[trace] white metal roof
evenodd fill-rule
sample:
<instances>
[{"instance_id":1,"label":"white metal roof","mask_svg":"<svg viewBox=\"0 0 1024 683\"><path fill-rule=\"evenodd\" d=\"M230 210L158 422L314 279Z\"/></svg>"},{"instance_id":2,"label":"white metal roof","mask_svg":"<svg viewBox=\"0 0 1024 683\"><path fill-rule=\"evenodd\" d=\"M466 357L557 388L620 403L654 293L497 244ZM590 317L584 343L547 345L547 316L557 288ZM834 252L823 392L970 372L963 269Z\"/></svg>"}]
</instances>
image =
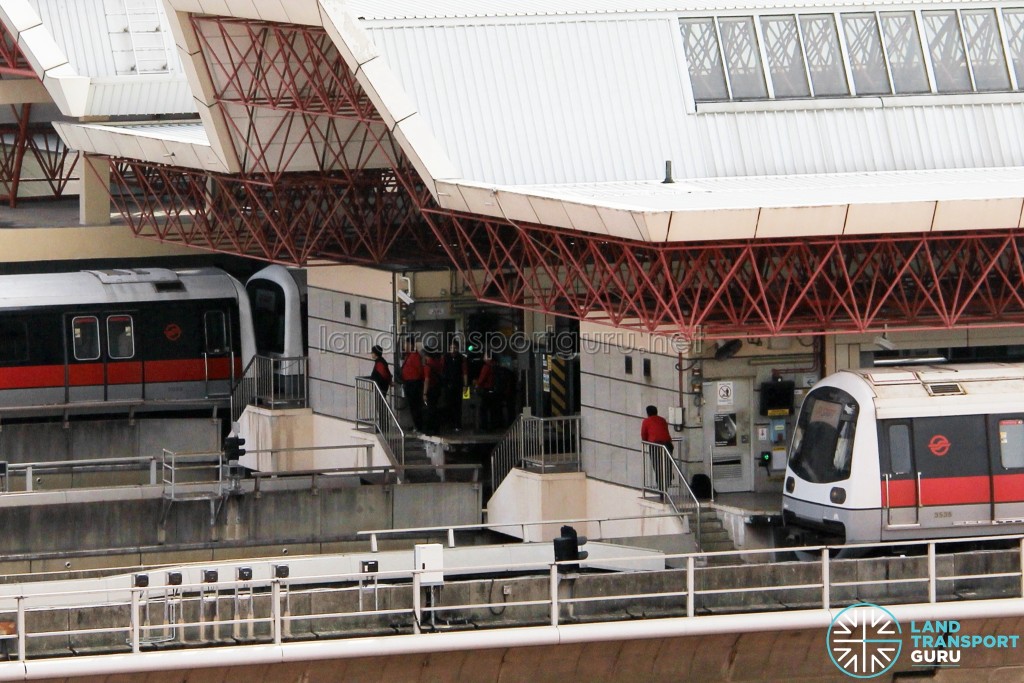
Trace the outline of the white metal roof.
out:
<instances>
[{"instance_id":1,"label":"white metal roof","mask_svg":"<svg viewBox=\"0 0 1024 683\"><path fill-rule=\"evenodd\" d=\"M868 7L848 0L786 4L765 1L734 5L707 2L634 5L618 0L488 3L451 0L430 3L311 0L254 4L245 0L225 0L216 8L201 9L240 17L322 24L442 207L511 219L651 241L702 240L1021 227L1024 189L1024 93L913 98L854 98L836 102L739 103L696 110L690 95L678 20L681 12L791 7L835 8ZM240 112L219 110L198 55L189 75L210 140L165 140L188 147L192 153L175 152L174 164L236 172L241 166L224 121ZM88 126L62 126L89 139L89 150L157 160L171 149L140 148L142 139L160 139L163 132ZM169 0L181 13L199 9L195 0ZM195 45L191 26L179 26L179 43ZM666 161L673 161L674 185L662 185ZM870 7L918 5L883 1Z\"/></svg>"},{"instance_id":2,"label":"white metal roof","mask_svg":"<svg viewBox=\"0 0 1024 683\"><path fill-rule=\"evenodd\" d=\"M157 0L133 0L129 2L107 2L100 0L0 0L0 19L14 37L51 97L64 115L73 117L100 116L130 116L195 112L195 107L161 2Z\"/></svg>"}]
</instances>

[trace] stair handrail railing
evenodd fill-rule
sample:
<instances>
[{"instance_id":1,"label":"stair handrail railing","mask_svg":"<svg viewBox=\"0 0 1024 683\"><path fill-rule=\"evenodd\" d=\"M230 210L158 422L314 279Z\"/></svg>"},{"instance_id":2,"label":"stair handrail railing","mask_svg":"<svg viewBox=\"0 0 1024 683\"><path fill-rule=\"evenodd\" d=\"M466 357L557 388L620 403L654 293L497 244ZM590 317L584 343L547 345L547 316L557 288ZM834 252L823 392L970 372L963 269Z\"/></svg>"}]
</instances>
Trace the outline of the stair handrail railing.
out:
<instances>
[{"instance_id":1,"label":"stair handrail railing","mask_svg":"<svg viewBox=\"0 0 1024 683\"><path fill-rule=\"evenodd\" d=\"M375 381L368 377L356 377L356 421L359 425L369 428L375 433L395 464L405 467L405 434L393 409Z\"/></svg>"},{"instance_id":2,"label":"stair handrail railing","mask_svg":"<svg viewBox=\"0 0 1024 683\"><path fill-rule=\"evenodd\" d=\"M694 536L698 551L702 551L701 534L701 519L702 505L686 480L685 475L672 454L664 444L642 441L642 446L644 465L643 469L644 475L643 490L658 493L681 517L692 510L696 528ZM659 469L666 474L660 481L657 475Z\"/></svg>"},{"instance_id":3,"label":"stair handrail railing","mask_svg":"<svg viewBox=\"0 0 1024 683\"><path fill-rule=\"evenodd\" d=\"M526 460L540 466L542 470L554 465L575 465L577 472L581 467L581 416L540 417L520 415L509 427L491 453L491 477L492 491L496 490L512 469L522 466ZM575 459L570 461L569 456Z\"/></svg>"},{"instance_id":4,"label":"stair handrail railing","mask_svg":"<svg viewBox=\"0 0 1024 683\"><path fill-rule=\"evenodd\" d=\"M308 357L278 357L255 355L246 366L240 377L232 388L230 401L232 422L237 422L247 405L265 405L271 408L283 406L291 408L303 408L308 406Z\"/></svg>"}]
</instances>

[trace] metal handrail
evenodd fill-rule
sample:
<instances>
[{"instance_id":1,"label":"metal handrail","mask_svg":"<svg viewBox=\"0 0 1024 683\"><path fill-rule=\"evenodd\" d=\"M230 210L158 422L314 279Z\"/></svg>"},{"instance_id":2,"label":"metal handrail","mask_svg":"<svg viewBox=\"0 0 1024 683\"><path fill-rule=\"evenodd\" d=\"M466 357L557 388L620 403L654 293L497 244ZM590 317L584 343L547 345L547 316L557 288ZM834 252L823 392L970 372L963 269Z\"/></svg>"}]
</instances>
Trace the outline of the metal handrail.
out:
<instances>
[{"instance_id":1,"label":"metal handrail","mask_svg":"<svg viewBox=\"0 0 1024 683\"><path fill-rule=\"evenodd\" d=\"M288 357L274 357L257 355L252 358L231 390L231 418L233 422L237 421L247 405L264 405L273 409L278 407L303 408L308 407L308 356Z\"/></svg>"},{"instance_id":2,"label":"metal handrail","mask_svg":"<svg viewBox=\"0 0 1024 683\"><path fill-rule=\"evenodd\" d=\"M508 429L491 453L492 490L496 490L512 469L528 464L538 467L543 471L555 466L566 467L575 467L575 471L581 471L581 432L582 422L580 416L538 417L520 415Z\"/></svg>"},{"instance_id":3,"label":"metal handrail","mask_svg":"<svg viewBox=\"0 0 1024 683\"><path fill-rule=\"evenodd\" d=\"M1024 565L1007 571L997 562L989 574L957 573L955 563L937 563L936 546L950 539L872 544L863 547L924 547L926 554L918 557L923 570L910 576L902 572L898 577L833 581L832 564L851 561L830 558L834 550L859 546L776 548L664 555L667 572L685 573L685 582L656 581L647 592L605 591L581 595L558 589L563 578L578 579L578 574L562 575L559 563L551 560L471 567L473 575L516 572L521 580L546 580L550 588L546 596L525 590L525 599L509 598L495 604L485 596L480 601L438 604L421 602L425 574L437 570L421 568L305 575L279 578L264 569L260 579L215 580L211 583L188 583L175 587L172 596L166 586L141 587L130 585L126 576L118 588L105 579L103 587L54 590L25 590L0 597L0 608L15 619L14 633L0 637L1 641L16 641L16 658L21 664L37 658L55 658L43 650L29 652L29 640L92 634L110 634L126 640L135 654L153 631L168 628L199 630L195 647L209 647L206 635L210 629L216 636L221 626L265 625L277 645L289 637L292 623L387 615L409 615L413 633L419 633L436 613L478 613L487 608L548 607L550 626L560 626L573 605L653 599L685 599L685 617L696 630L704 619L713 622L731 610L718 607L707 616L695 612L699 598L799 590L818 596L799 609L806 613L832 609L833 588L865 586L917 586L923 589L900 600L918 609L923 605L955 604L959 601L940 600L937 584L979 578L1016 580L1014 590L992 589L991 595L973 599L971 603L1024 597ZM732 565L743 570L750 566L744 559L798 550L819 556L814 562L788 563L811 568L811 572L797 572L793 582L765 583L759 573L741 572L752 581L746 585L729 585L732 581L720 582L720 587L697 588L696 574L727 571ZM412 601L387 601L387 609L338 610L339 599L312 601L330 609L293 614L289 597L301 593L347 592L362 591L369 576L384 582L389 590L403 590ZM53 620L27 618L33 613L112 607L104 612L112 617L107 623L77 629L29 630L27 625L51 625ZM271 597L247 615L208 619L201 610L206 601L231 600L231 590ZM172 600L199 608L199 618L186 620L179 609L173 622L151 624L142 617L144 607ZM1024 535L955 539L961 542L1013 540L1012 552L1024 557ZM584 566L642 559L636 554L567 562ZM769 611L790 611L789 600L763 601ZM738 605L732 612L747 616L753 628L760 624L747 608ZM735 564L707 564L711 558L736 558ZM487 626L517 628L520 624L498 620ZM248 643L262 645L264 636L249 636ZM111 647L111 653L120 656L118 648ZM245 641L236 634L234 641ZM683 609L678 601L673 608Z\"/></svg>"},{"instance_id":4,"label":"metal handrail","mask_svg":"<svg viewBox=\"0 0 1024 683\"><path fill-rule=\"evenodd\" d=\"M180 488L185 487L194 488L198 485L217 484L218 494L223 481L224 472L223 453L217 452L198 452L180 453L163 449L161 461L162 471L162 483L165 489L165 495L174 501L178 498ZM179 481L179 473L196 472L212 472L216 475L211 479L184 481Z\"/></svg>"},{"instance_id":5,"label":"metal handrail","mask_svg":"<svg viewBox=\"0 0 1024 683\"><path fill-rule=\"evenodd\" d=\"M23 491L27 493L33 492L33 476L42 472L58 472L70 469L71 473L112 471L120 466L148 463L150 485L157 484L157 458L153 456L126 456L120 457L49 461L38 461L23 463L6 463L7 474L0 483L0 493L11 493L9 479L16 470L23 470L25 478L25 487Z\"/></svg>"},{"instance_id":6,"label":"metal handrail","mask_svg":"<svg viewBox=\"0 0 1024 683\"><path fill-rule=\"evenodd\" d=\"M642 441L642 449L644 461L644 491L654 490L663 496L677 513L685 515L686 507L691 506L694 511L696 527L695 539L698 550L702 550L701 541L701 527L702 507L699 500L687 482L685 475L664 444ZM659 485L656 474L658 469L664 470L669 481L663 490ZM649 482L648 474L655 474L654 482Z\"/></svg>"},{"instance_id":7,"label":"metal handrail","mask_svg":"<svg viewBox=\"0 0 1024 683\"><path fill-rule=\"evenodd\" d=\"M377 383L368 377L356 377L356 420L358 424L373 429L395 463L401 466L405 466L405 434L385 395L381 392Z\"/></svg>"}]
</instances>

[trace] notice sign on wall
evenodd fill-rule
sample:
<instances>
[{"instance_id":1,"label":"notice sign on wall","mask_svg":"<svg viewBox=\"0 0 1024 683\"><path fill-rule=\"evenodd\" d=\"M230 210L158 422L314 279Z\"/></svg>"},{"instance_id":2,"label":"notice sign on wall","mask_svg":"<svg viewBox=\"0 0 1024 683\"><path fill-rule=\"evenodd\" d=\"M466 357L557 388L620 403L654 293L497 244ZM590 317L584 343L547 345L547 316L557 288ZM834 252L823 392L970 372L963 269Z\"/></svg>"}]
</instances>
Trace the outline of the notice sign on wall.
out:
<instances>
[{"instance_id":1,"label":"notice sign on wall","mask_svg":"<svg viewBox=\"0 0 1024 683\"><path fill-rule=\"evenodd\" d=\"M729 407L733 406L734 400L734 383L730 381L728 382L717 382L717 405L720 407Z\"/></svg>"}]
</instances>

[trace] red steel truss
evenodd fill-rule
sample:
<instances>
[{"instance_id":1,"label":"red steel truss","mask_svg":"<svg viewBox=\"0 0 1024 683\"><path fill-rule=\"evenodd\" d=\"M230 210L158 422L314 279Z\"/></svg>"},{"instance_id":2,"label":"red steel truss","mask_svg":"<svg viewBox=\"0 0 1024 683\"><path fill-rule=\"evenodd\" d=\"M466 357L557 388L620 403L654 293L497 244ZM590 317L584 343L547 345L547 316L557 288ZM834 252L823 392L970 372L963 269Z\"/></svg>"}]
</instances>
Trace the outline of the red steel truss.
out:
<instances>
[{"instance_id":1,"label":"red steel truss","mask_svg":"<svg viewBox=\"0 0 1024 683\"><path fill-rule=\"evenodd\" d=\"M26 104L12 107L14 125L0 125L0 200L6 200L13 209L18 203L20 184L27 182L45 182L52 196L61 196L73 174L78 156L66 148L54 129L48 124L30 124L31 104ZM37 79L37 76L12 35L0 21L0 84L6 79ZM28 176L25 171L26 153L35 163ZM68 156L73 156L69 163Z\"/></svg>"},{"instance_id":2,"label":"red steel truss","mask_svg":"<svg viewBox=\"0 0 1024 683\"><path fill-rule=\"evenodd\" d=\"M1018 230L950 234L777 240L697 244L653 244L458 213L437 206L322 29L225 18L192 17L220 104L227 110L236 150L247 172L240 176L225 176L121 160L114 167L115 200L138 234L298 265L322 258L342 262L391 263L427 262L442 255L459 270L479 299L507 305L606 322L614 325L710 339L734 337L1024 324L1024 239ZM320 167L312 172L290 173L302 147L314 151Z\"/></svg>"},{"instance_id":3,"label":"red steel truss","mask_svg":"<svg viewBox=\"0 0 1024 683\"><path fill-rule=\"evenodd\" d=\"M0 76L15 76L29 78L36 78L36 75L28 61L18 46L15 38L8 30L5 24L0 21Z\"/></svg>"},{"instance_id":4,"label":"red steel truss","mask_svg":"<svg viewBox=\"0 0 1024 683\"><path fill-rule=\"evenodd\" d=\"M386 263L434 266L447 262L446 255L420 217L418 207L398 185L390 168L359 172L288 174L272 180L264 177L217 174L117 158L111 165L112 200L136 235L286 264L303 265L322 259L347 263L382 264Z\"/></svg>"}]
</instances>

